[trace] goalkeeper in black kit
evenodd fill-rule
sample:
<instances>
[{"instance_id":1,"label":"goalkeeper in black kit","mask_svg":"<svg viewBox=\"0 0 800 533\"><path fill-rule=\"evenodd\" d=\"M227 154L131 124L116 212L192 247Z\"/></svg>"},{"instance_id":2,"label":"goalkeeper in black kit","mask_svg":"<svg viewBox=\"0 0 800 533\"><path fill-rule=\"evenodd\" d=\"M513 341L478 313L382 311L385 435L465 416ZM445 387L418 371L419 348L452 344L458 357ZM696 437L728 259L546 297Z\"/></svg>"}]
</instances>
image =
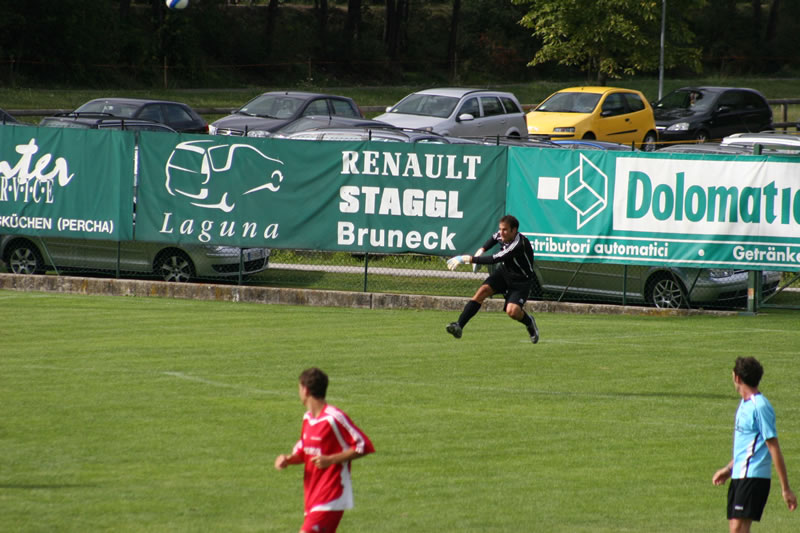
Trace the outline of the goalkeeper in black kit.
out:
<instances>
[{"instance_id":1,"label":"goalkeeper in black kit","mask_svg":"<svg viewBox=\"0 0 800 533\"><path fill-rule=\"evenodd\" d=\"M529 240L519 232L519 222L514 216L506 215L499 220L499 228L473 256L465 255L454 256L447 261L448 268L453 271L461 264L473 264L475 270L479 264L491 264L500 263L499 267L486 279L469 302L465 306L458 320L447 325L446 330L456 338L461 338L463 329L469 321L480 309L484 300L499 292L505 296L504 310L509 317L525 325L532 343L536 344L539 339L539 332L534 319L523 308L532 287L535 276L533 268L534 262L533 248ZM482 255L496 244L500 244L500 250L492 255Z\"/></svg>"}]
</instances>

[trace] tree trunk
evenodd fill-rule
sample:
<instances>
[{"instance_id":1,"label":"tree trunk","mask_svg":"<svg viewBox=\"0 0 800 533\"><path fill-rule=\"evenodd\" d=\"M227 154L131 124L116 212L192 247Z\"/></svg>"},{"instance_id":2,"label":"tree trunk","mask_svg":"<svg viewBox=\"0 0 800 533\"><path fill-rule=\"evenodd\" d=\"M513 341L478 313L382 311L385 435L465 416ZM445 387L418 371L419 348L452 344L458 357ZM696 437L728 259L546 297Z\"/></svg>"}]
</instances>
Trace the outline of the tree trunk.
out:
<instances>
[{"instance_id":1,"label":"tree trunk","mask_svg":"<svg viewBox=\"0 0 800 533\"><path fill-rule=\"evenodd\" d=\"M119 7L120 19L123 23L127 23L129 17L130 11L131 0L119 0Z\"/></svg>"},{"instance_id":2,"label":"tree trunk","mask_svg":"<svg viewBox=\"0 0 800 533\"><path fill-rule=\"evenodd\" d=\"M360 38L361 24L361 0L348 0L348 7L345 27L345 31L348 42L353 39L358 41Z\"/></svg>"},{"instance_id":3,"label":"tree trunk","mask_svg":"<svg viewBox=\"0 0 800 533\"><path fill-rule=\"evenodd\" d=\"M765 36L765 41L769 43L773 42L777 33L778 21L778 17L781 1L779 0L773 0L769 10L768 19Z\"/></svg>"},{"instance_id":4,"label":"tree trunk","mask_svg":"<svg viewBox=\"0 0 800 533\"><path fill-rule=\"evenodd\" d=\"M273 39L274 31L278 14L278 6L279 8L278 0L270 0L267 10L265 45L265 56L268 60L270 58L273 45Z\"/></svg>"},{"instance_id":5,"label":"tree trunk","mask_svg":"<svg viewBox=\"0 0 800 533\"><path fill-rule=\"evenodd\" d=\"M457 77L456 61L457 57L457 48L458 25L460 9L460 0L453 0L453 4L447 55L447 63L450 69L451 75L454 81Z\"/></svg>"}]
</instances>

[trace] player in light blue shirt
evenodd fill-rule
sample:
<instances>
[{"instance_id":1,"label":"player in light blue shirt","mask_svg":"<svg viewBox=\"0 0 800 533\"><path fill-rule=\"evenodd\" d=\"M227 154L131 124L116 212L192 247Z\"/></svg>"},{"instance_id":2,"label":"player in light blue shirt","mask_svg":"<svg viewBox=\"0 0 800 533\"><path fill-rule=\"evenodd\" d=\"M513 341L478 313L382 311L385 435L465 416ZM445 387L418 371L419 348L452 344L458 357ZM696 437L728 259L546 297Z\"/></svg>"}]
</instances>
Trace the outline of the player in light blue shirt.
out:
<instances>
[{"instance_id":1,"label":"player in light blue shirt","mask_svg":"<svg viewBox=\"0 0 800 533\"><path fill-rule=\"evenodd\" d=\"M781 486L783 498L791 512L797 508L797 498L790 488L784 459L778 442L774 411L770 403L757 389L764 371L761 365L754 357L738 357L733 370L733 381L736 389L742 399L736 413L734 434L733 457L727 466L715 472L712 481L715 485L722 485L730 478L727 513L730 533L749 533L752 522L760 520L766 503L770 488L772 464L774 462Z\"/></svg>"},{"instance_id":2,"label":"player in light blue shirt","mask_svg":"<svg viewBox=\"0 0 800 533\"><path fill-rule=\"evenodd\" d=\"M771 478L772 459L765 442L773 438L777 438L774 410L767 398L760 393L755 393L747 399L741 399L735 418L733 457L734 462L731 475L732 479L751 478Z\"/></svg>"}]
</instances>

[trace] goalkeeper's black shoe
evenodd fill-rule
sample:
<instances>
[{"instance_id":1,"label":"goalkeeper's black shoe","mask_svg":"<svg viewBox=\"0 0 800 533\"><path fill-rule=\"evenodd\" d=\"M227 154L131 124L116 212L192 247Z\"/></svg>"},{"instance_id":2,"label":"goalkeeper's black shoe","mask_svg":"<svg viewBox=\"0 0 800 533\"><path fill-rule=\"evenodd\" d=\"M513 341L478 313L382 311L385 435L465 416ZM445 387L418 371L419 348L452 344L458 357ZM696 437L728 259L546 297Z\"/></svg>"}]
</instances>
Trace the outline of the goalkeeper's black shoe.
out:
<instances>
[{"instance_id":1,"label":"goalkeeper's black shoe","mask_svg":"<svg viewBox=\"0 0 800 533\"><path fill-rule=\"evenodd\" d=\"M462 328L457 322L453 322L446 326L446 331L452 335L457 339L462 337Z\"/></svg>"},{"instance_id":2,"label":"goalkeeper's black shoe","mask_svg":"<svg viewBox=\"0 0 800 533\"><path fill-rule=\"evenodd\" d=\"M533 321L533 325L527 328L531 341L534 344L538 343L539 339L539 333L537 325L536 327L535 319L534 321L532 316L531 318Z\"/></svg>"}]
</instances>

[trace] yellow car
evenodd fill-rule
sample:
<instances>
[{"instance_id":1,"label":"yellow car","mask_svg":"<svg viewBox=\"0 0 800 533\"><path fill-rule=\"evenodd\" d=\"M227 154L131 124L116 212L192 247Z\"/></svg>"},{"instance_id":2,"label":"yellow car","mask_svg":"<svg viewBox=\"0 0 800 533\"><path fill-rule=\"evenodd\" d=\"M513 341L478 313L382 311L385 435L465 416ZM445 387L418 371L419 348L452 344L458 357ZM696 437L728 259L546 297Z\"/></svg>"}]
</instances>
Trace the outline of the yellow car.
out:
<instances>
[{"instance_id":1,"label":"yellow car","mask_svg":"<svg viewBox=\"0 0 800 533\"><path fill-rule=\"evenodd\" d=\"M526 115L528 133L532 136L546 136L552 139L593 139L637 146L646 151L654 151L657 141L657 134L652 107L641 92L624 88L587 86L563 89L553 94Z\"/></svg>"}]
</instances>

